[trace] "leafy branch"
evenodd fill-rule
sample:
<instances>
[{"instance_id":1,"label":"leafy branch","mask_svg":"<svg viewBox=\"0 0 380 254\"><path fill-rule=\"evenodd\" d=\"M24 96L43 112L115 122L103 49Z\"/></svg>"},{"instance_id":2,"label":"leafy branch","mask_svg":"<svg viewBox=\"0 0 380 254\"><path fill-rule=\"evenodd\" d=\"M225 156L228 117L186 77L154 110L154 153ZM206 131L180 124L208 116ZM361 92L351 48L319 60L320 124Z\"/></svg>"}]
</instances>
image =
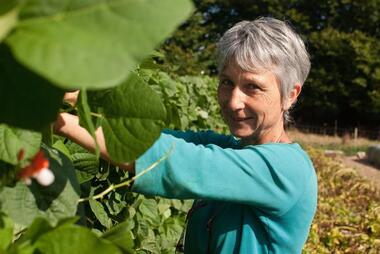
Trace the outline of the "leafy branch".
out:
<instances>
[{"instance_id":1,"label":"leafy branch","mask_svg":"<svg viewBox=\"0 0 380 254\"><path fill-rule=\"evenodd\" d=\"M78 200L78 203L91 200L103 199L105 195L106 195L112 191L122 187L129 187L131 183L140 177L144 175L150 171L154 168L160 163L165 160L169 157L173 150L175 145L173 144L166 154L158 160L143 170L141 172L130 179L122 182L118 184L112 184L106 189L100 193L86 198L82 198Z\"/></svg>"}]
</instances>

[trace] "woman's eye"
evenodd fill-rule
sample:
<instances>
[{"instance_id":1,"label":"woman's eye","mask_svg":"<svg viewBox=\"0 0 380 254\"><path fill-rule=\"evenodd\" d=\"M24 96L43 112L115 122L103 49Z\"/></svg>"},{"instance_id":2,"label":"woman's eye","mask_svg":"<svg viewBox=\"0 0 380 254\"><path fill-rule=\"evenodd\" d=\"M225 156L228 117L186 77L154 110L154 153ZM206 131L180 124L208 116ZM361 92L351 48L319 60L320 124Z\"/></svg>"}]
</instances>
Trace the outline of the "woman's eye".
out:
<instances>
[{"instance_id":1,"label":"woman's eye","mask_svg":"<svg viewBox=\"0 0 380 254\"><path fill-rule=\"evenodd\" d=\"M226 80L221 80L220 83L221 86L232 87L233 86L233 82L229 80L225 79Z\"/></svg>"},{"instance_id":2,"label":"woman's eye","mask_svg":"<svg viewBox=\"0 0 380 254\"><path fill-rule=\"evenodd\" d=\"M260 89L260 87L254 84L247 84L245 87L247 90L252 91L259 89Z\"/></svg>"}]
</instances>

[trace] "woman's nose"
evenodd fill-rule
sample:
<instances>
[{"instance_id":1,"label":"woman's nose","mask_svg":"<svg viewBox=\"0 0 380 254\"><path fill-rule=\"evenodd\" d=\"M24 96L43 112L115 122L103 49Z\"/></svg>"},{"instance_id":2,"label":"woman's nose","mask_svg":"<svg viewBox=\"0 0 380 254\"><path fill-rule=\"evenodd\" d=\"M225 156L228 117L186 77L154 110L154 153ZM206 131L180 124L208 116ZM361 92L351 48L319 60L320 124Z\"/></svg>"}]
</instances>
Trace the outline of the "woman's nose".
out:
<instances>
[{"instance_id":1,"label":"woman's nose","mask_svg":"<svg viewBox=\"0 0 380 254\"><path fill-rule=\"evenodd\" d=\"M240 87L235 87L231 92L229 103L230 108L233 110L238 110L243 109L245 105L244 101L245 95L239 88Z\"/></svg>"}]
</instances>

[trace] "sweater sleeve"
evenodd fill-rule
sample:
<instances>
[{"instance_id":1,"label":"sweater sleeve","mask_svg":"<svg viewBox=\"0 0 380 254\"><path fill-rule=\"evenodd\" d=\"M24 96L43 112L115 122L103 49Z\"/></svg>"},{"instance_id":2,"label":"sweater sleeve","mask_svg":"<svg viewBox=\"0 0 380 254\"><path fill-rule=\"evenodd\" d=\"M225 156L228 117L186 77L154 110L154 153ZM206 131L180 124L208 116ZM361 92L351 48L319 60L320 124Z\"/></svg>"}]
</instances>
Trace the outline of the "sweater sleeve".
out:
<instances>
[{"instance_id":1,"label":"sweater sleeve","mask_svg":"<svg viewBox=\"0 0 380 254\"><path fill-rule=\"evenodd\" d=\"M166 133L162 133L160 137L149 150L136 161L136 175L163 157L169 152L169 156L150 171L137 179L132 187L132 191L144 194L163 196L167 198L190 199L208 199L246 204L276 215L281 215L294 205L303 191L305 186L314 171L311 163L307 156L297 144L269 144L247 147L243 149L223 148L215 144L198 145Z\"/></svg>"},{"instance_id":2,"label":"sweater sleeve","mask_svg":"<svg viewBox=\"0 0 380 254\"><path fill-rule=\"evenodd\" d=\"M239 141L232 136L230 135L224 135L216 133L210 130L205 131L201 131L195 132L190 130L186 131L181 131L169 130L167 129L163 131L163 133L168 134L194 144L199 145L204 145L213 144L219 146L223 148L233 147L237 148L239 144Z\"/></svg>"}]
</instances>

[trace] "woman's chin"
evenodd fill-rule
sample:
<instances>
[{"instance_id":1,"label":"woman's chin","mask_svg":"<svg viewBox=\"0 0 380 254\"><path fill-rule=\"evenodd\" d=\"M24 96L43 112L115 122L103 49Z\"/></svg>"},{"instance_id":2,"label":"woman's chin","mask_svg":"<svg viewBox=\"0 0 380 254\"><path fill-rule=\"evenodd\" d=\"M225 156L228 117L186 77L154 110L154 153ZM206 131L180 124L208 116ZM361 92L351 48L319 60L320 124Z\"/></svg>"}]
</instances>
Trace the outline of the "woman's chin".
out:
<instances>
[{"instance_id":1,"label":"woman's chin","mask_svg":"<svg viewBox=\"0 0 380 254\"><path fill-rule=\"evenodd\" d=\"M241 139L245 139L251 137L253 134L254 133L252 129L232 129L231 127L230 131L232 135L236 137Z\"/></svg>"},{"instance_id":2,"label":"woman's chin","mask_svg":"<svg viewBox=\"0 0 380 254\"><path fill-rule=\"evenodd\" d=\"M238 138L245 139L243 138L247 138L253 135L256 129L255 127L255 123L251 118L250 120L237 122L234 121L228 122L229 128L232 135Z\"/></svg>"}]
</instances>

